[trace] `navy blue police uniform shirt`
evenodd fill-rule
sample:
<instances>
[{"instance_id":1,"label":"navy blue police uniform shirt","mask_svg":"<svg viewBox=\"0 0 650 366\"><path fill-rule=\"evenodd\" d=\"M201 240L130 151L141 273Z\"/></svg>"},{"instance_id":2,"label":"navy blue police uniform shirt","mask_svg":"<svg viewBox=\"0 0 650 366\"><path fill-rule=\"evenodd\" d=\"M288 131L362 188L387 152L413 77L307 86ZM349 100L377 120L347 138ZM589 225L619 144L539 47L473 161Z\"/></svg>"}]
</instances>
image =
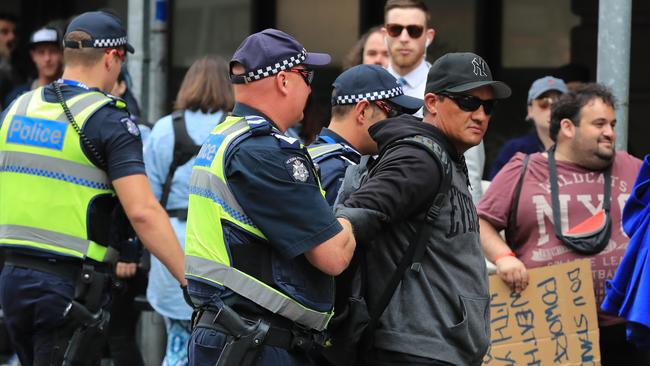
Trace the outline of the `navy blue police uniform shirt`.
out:
<instances>
[{"instance_id":1,"label":"navy blue police uniform shirt","mask_svg":"<svg viewBox=\"0 0 650 366\"><path fill-rule=\"evenodd\" d=\"M361 158L361 154L354 149L344 138L327 128L323 128L318 138L312 143L311 147L320 145L336 143L345 145L348 149L341 154L331 155L325 157L317 163L320 172L321 184L326 193L326 199L330 206L333 206L344 178L346 168L351 165L358 164Z\"/></svg>"},{"instance_id":2,"label":"navy blue police uniform shirt","mask_svg":"<svg viewBox=\"0 0 650 366\"><path fill-rule=\"evenodd\" d=\"M279 138L269 135L246 139L231 152L231 157L225 168L229 185L238 202L252 221L264 234L273 248L287 258L293 258L309 250L340 232L342 228L336 219L330 207L321 194L316 175L306 151L300 147L300 142L290 137L285 137L287 144L295 140L294 147L279 148ZM257 115L272 123L270 118L258 111L244 104L237 104L231 114L238 116ZM307 176L304 176L302 167L306 168Z\"/></svg>"},{"instance_id":3,"label":"navy blue police uniform shirt","mask_svg":"<svg viewBox=\"0 0 650 366\"><path fill-rule=\"evenodd\" d=\"M281 148L277 137L267 135L249 138L227 153L230 158L226 163L225 172L231 190L240 205L256 227L264 233L268 240L268 244L283 257L290 259L300 255L339 233L342 229L332 210L322 195L307 153L303 148ZM191 277L188 288L191 297L204 305L220 307L223 299L228 299L228 304L232 307L257 313L261 311L259 307L247 299L234 295L233 291ZM256 242L263 245L259 240L237 228L225 221L223 225L224 235L230 245L236 245ZM267 116L251 107L237 102L232 112L234 116L258 116L272 122ZM305 165L310 175L294 177L293 164ZM290 137L284 137L286 143L297 140ZM300 141L295 141L296 147L300 146Z\"/></svg>"}]
</instances>

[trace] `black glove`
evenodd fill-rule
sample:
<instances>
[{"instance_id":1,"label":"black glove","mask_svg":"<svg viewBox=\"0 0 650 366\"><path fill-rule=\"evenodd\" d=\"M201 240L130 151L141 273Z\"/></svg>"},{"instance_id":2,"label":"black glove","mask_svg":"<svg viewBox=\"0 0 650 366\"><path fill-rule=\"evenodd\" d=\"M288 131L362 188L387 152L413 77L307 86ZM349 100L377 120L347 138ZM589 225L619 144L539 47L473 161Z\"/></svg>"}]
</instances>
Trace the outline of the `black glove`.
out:
<instances>
[{"instance_id":1,"label":"black glove","mask_svg":"<svg viewBox=\"0 0 650 366\"><path fill-rule=\"evenodd\" d=\"M375 210L363 208L352 208L341 205L337 205L335 211L336 217L344 218L352 224L353 232L357 245L368 245L374 238L381 228L384 223L388 222L388 216L381 212Z\"/></svg>"}]
</instances>

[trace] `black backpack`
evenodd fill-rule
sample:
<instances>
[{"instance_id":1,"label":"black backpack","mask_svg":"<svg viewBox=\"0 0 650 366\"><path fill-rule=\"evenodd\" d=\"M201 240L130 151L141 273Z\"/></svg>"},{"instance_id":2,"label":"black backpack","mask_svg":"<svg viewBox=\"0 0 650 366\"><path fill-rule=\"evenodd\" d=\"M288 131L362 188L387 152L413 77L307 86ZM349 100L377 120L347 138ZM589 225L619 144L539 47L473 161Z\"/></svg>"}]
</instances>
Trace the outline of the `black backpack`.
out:
<instances>
[{"instance_id":1,"label":"black backpack","mask_svg":"<svg viewBox=\"0 0 650 366\"><path fill-rule=\"evenodd\" d=\"M426 244L433 229L432 223L436 220L451 188L452 164L444 149L433 140L427 137L417 135L398 140L390 144L380 152L379 160L385 152L399 145L408 144L424 148L435 159L444 175L440 187L419 228L415 241L409 245L381 295L375 304L367 304L365 296L365 286L367 279L364 251L357 249L350 265L342 275L337 278L337 297L346 296L336 301L335 314L328 328L330 340L321 353L334 366L349 366L358 364L360 354L372 346L372 338L379 319L388 305L397 287L410 270L418 273L421 269L421 262L426 249ZM346 171L346 180L353 176L362 177L360 182L354 184L355 188L362 184L367 175L363 171L368 169L368 160L364 158L359 165L348 167L358 170L351 174Z\"/></svg>"},{"instance_id":2,"label":"black backpack","mask_svg":"<svg viewBox=\"0 0 650 366\"><path fill-rule=\"evenodd\" d=\"M181 109L172 112L172 123L174 134L174 146L173 159L164 183L160 200L160 204L167 210L169 217L176 217L183 221L187 221L187 208L179 209L166 209L168 199L174 174L177 168L185 164L192 158L198 155L201 145L196 145L187 132L184 116L185 110ZM223 112L220 123L225 119L227 113Z\"/></svg>"}]
</instances>

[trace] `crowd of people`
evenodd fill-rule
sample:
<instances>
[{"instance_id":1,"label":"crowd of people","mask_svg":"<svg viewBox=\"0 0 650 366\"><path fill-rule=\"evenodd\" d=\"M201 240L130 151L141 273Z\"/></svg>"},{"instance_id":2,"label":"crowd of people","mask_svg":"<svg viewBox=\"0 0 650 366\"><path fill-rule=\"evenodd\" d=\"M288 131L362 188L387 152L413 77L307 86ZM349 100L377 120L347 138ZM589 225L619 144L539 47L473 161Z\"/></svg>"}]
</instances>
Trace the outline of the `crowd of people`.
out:
<instances>
[{"instance_id":1,"label":"crowd of people","mask_svg":"<svg viewBox=\"0 0 650 366\"><path fill-rule=\"evenodd\" d=\"M37 73L23 82L11 63L17 19L0 14L0 208L0 246L5 263L0 276L0 303L12 347L22 365L94 365L108 357L117 365L144 365L135 337L139 293L164 320L167 339L163 365L481 365L490 345L490 296L487 264L517 294L529 286L528 269L590 258L598 317L601 365L649 365L650 311L647 301L646 176L648 163L615 148L616 99L605 85L566 77L569 68L537 78L528 90L526 119L532 132L504 143L488 174L490 188L482 190L485 162L483 141L497 102L511 97L511 87L495 79L485 59L472 52L449 53L430 63L425 50L436 43L427 5L420 0L387 0L383 25L369 29L353 47L332 87L330 122L307 147L293 131L302 119L317 67L331 63L329 54L310 52L292 35L270 28L246 37L228 61L216 56L203 56L190 66L176 95L172 113L151 124L142 120L125 65L127 54L137 52L128 41L122 20L108 11L91 11L71 19L64 32L51 25L33 31L28 49Z\"/></svg>"}]
</instances>

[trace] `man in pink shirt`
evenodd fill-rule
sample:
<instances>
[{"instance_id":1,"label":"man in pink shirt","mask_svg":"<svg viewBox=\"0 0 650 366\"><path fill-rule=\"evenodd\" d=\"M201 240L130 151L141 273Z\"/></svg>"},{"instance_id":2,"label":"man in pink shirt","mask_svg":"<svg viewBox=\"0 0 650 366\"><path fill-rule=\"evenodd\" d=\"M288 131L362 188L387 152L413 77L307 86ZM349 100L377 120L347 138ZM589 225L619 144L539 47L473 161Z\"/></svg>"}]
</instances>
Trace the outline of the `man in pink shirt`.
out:
<instances>
[{"instance_id":1,"label":"man in pink shirt","mask_svg":"<svg viewBox=\"0 0 650 366\"><path fill-rule=\"evenodd\" d=\"M625 251L629 240L621 226L621 211L632 189L641 161L623 151L615 151L616 134L614 128L616 121L614 97L608 89L598 84L589 84L567 94L554 104L551 114L550 135L555 144L549 151L526 156L518 152L497 175L477 208L480 219L480 232L481 242L486 258L496 264L498 276L516 291L523 291L528 284L527 269L587 258L591 260L596 300L599 306L603 299L606 280L611 279ZM632 345L626 342L623 320L599 314L602 365L638 365L643 356ZM500 229L506 231L506 242L499 234Z\"/></svg>"}]
</instances>

